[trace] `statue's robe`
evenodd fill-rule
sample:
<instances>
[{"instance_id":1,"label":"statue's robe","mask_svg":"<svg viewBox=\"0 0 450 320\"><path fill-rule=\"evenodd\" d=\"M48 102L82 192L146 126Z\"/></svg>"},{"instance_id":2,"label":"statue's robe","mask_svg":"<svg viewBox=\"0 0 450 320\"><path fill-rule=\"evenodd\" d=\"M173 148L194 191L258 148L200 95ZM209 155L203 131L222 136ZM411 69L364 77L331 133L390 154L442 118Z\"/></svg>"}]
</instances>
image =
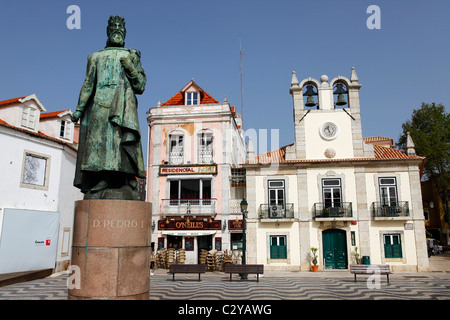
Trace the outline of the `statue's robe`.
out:
<instances>
[{"instance_id":1,"label":"statue's robe","mask_svg":"<svg viewBox=\"0 0 450 320\"><path fill-rule=\"evenodd\" d=\"M145 173L137 108L137 100L135 94L143 94L146 83L146 77L138 55L132 55L136 58L133 62L138 74L135 78L127 75L119 59L130 55L130 50L124 48L108 47L89 56L85 80L80 93L77 111L83 112L80 125L79 143L74 186L80 188L82 192L87 193L98 181L98 177L101 172L114 172L136 177L145 178Z\"/></svg>"}]
</instances>

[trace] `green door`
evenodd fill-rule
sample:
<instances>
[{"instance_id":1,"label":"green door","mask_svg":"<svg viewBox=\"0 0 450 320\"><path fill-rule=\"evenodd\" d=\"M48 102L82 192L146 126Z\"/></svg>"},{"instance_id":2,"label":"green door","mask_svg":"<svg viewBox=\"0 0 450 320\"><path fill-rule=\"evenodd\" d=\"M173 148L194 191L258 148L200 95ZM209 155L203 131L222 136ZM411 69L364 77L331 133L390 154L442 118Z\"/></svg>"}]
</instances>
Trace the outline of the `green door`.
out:
<instances>
[{"instance_id":1,"label":"green door","mask_svg":"<svg viewBox=\"0 0 450 320\"><path fill-rule=\"evenodd\" d=\"M287 257L286 237L284 236L271 236L270 251L270 258L273 259L286 259Z\"/></svg>"},{"instance_id":2,"label":"green door","mask_svg":"<svg viewBox=\"0 0 450 320\"><path fill-rule=\"evenodd\" d=\"M322 232L323 247L323 251L325 262L325 269L347 269L347 251L346 236L346 232L342 230L332 229L330 230L326 230Z\"/></svg>"}]
</instances>

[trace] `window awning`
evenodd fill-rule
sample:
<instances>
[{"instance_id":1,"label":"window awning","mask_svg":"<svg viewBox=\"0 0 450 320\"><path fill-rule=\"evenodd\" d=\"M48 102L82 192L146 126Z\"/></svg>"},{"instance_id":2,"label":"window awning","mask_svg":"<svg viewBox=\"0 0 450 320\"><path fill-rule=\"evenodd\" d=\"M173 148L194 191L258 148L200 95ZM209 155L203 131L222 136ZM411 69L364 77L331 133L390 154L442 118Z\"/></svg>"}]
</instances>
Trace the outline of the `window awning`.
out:
<instances>
[{"instance_id":1,"label":"window awning","mask_svg":"<svg viewBox=\"0 0 450 320\"><path fill-rule=\"evenodd\" d=\"M201 231L191 230L187 230L185 231L162 231L163 236L164 235L179 236L201 236L212 235L216 233L216 231Z\"/></svg>"}]
</instances>

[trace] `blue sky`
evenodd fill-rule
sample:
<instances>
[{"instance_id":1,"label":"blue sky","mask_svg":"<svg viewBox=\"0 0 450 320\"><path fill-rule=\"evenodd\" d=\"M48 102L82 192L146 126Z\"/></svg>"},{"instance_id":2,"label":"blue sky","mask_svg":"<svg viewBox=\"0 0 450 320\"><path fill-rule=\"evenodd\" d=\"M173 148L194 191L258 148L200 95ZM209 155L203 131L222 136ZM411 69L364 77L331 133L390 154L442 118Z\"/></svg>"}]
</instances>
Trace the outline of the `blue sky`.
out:
<instances>
[{"instance_id":1,"label":"blue sky","mask_svg":"<svg viewBox=\"0 0 450 320\"><path fill-rule=\"evenodd\" d=\"M40 1L2 1L0 5L0 22L3 32L0 54L0 100L36 93L48 111L70 109L75 110L80 89L84 79L88 55L103 48L106 41L106 27L109 16L117 14L125 16L127 29L126 47L142 51L142 62L148 78L146 93L138 97L140 122L144 149L147 150L146 112L160 100L164 103L193 78L206 91L220 102L226 96L232 106L241 107L239 37L244 51L244 105L245 129L274 129L280 129L280 146L294 142L292 99L289 92L292 71L296 71L299 80L309 77L320 78L324 73L331 79L339 75L350 77L351 67L355 67L362 87L360 91L363 136L389 136L396 141L401 132L401 126L422 103L443 103L448 111L450 103L450 0L413 1L357 0L340 1L246 0L209 1L205 0L125 1L44 0ZM368 5L377 4L381 10L381 30L371 30L366 27ZM81 10L81 30L70 30L66 27L67 9L71 5L78 5Z\"/></svg>"}]
</instances>

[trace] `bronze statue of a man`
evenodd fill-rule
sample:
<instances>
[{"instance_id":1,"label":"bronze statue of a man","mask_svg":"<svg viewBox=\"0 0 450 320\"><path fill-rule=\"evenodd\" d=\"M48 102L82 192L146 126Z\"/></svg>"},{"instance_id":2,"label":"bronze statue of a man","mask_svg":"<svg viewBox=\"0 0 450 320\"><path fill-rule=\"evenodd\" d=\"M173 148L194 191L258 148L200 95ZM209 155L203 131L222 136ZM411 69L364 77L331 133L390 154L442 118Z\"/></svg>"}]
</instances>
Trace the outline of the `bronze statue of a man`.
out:
<instances>
[{"instance_id":1,"label":"bronze statue of a man","mask_svg":"<svg viewBox=\"0 0 450 320\"><path fill-rule=\"evenodd\" d=\"M137 186L136 177L145 178L145 174L137 109L137 100L135 94L141 94L145 91L146 77L140 59L140 52L134 49L124 49L126 32L124 19L117 15L109 18L107 30L108 41L105 48L89 56L85 81L82 86L77 107L72 116L72 121L76 122L80 119L80 128L79 145L74 184L78 188L85 194L85 199L117 198L122 199L130 198Z\"/></svg>"}]
</instances>

